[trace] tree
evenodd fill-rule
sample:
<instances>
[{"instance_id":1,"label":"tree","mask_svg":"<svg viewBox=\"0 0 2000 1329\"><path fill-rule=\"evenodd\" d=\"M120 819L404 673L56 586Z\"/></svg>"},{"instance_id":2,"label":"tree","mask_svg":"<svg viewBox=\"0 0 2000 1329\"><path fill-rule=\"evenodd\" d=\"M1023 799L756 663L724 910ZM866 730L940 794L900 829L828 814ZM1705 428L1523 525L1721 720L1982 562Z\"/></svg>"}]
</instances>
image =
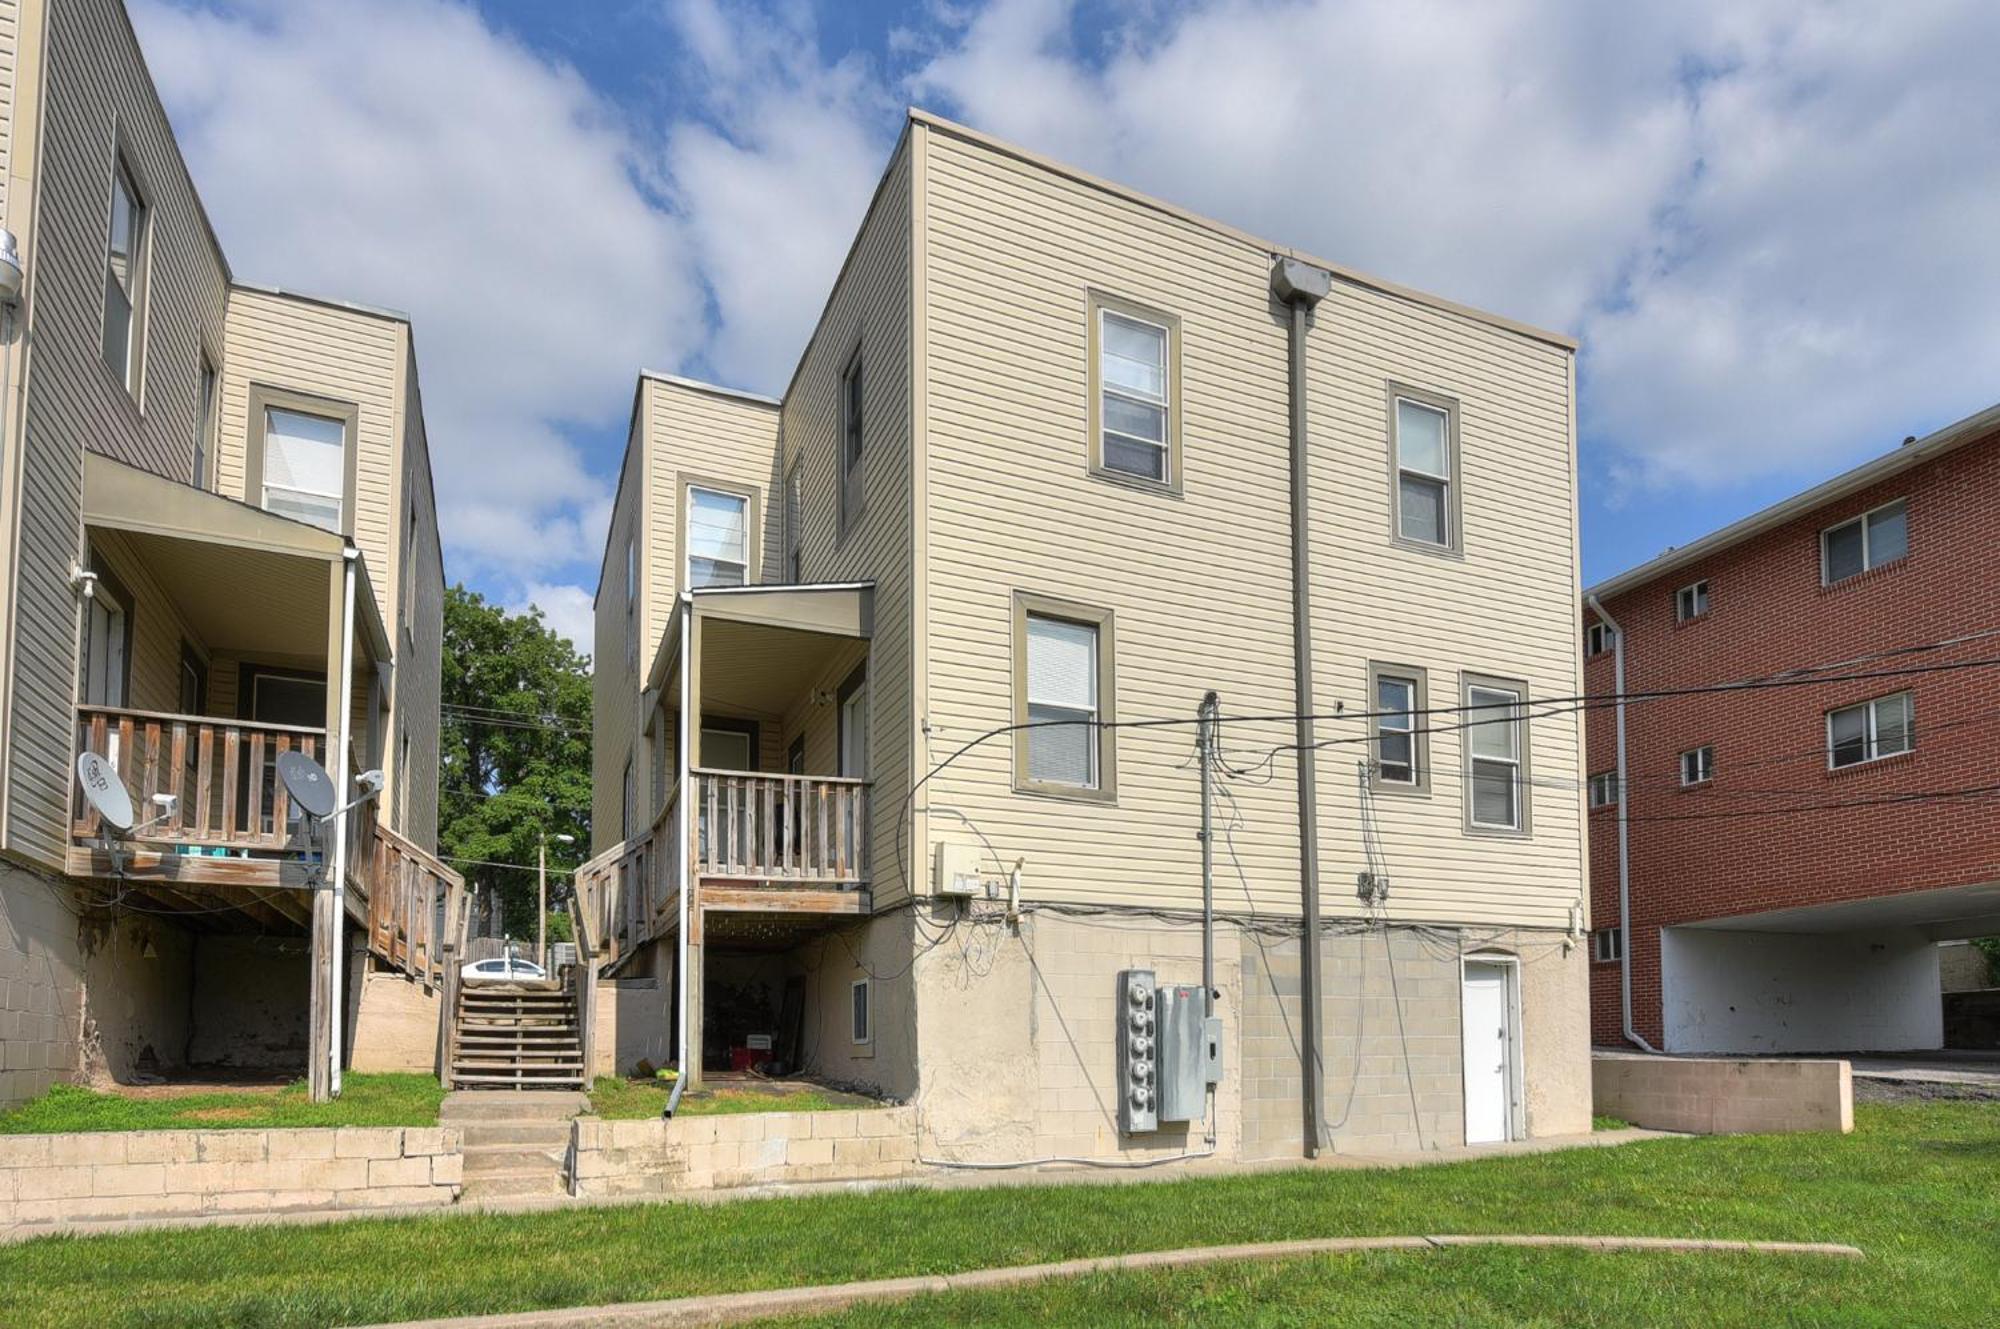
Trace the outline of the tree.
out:
<instances>
[{"instance_id":1,"label":"tree","mask_svg":"<svg viewBox=\"0 0 2000 1329\"><path fill-rule=\"evenodd\" d=\"M439 847L471 884L501 901L504 925L510 936L534 936L537 849L548 836L551 897L568 887L567 871L588 855L591 802L591 683L589 658L545 625L538 609L515 615L457 583L448 589L444 610ZM563 936L556 921L567 917L552 910L551 936ZM572 845L554 841L558 833L575 837Z\"/></svg>"}]
</instances>

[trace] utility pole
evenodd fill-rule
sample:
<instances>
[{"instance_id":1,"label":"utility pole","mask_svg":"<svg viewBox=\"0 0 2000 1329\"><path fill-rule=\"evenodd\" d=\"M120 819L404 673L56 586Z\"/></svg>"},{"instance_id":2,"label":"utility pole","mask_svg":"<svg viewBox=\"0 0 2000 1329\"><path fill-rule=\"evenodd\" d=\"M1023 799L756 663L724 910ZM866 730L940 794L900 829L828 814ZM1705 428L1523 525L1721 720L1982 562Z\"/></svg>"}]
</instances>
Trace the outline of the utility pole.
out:
<instances>
[{"instance_id":1,"label":"utility pole","mask_svg":"<svg viewBox=\"0 0 2000 1329\"><path fill-rule=\"evenodd\" d=\"M547 838L544 834L538 843L538 903L537 926L537 962L546 972L547 964L546 937L547 909L546 868L546 848Z\"/></svg>"}]
</instances>

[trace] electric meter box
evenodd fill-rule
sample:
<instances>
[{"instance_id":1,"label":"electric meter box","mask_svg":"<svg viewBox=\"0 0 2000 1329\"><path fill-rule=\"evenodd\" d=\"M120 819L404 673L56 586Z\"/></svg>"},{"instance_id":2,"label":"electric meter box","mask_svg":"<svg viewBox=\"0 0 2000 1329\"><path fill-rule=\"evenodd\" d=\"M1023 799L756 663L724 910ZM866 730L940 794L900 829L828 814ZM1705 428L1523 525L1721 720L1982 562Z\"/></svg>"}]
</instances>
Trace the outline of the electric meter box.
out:
<instances>
[{"instance_id":1,"label":"electric meter box","mask_svg":"<svg viewBox=\"0 0 2000 1329\"><path fill-rule=\"evenodd\" d=\"M980 846L946 841L936 846L932 896L943 898L970 899L978 893L981 887L980 864Z\"/></svg>"},{"instance_id":2,"label":"electric meter box","mask_svg":"<svg viewBox=\"0 0 2000 1329\"><path fill-rule=\"evenodd\" d=\"M1206 1004L1199 984L1174 984L1158 986L1158 1118L1167 1122L1199 1121L1205 1114L1208 1056Z\"/></svg>"},{"instance_id":3,"label":"electric meter box","mask_svg":"<svg viewBox=\"0 0 2000 1329\"><path fill-rule=\"evenodd\" d=\"M1159 1128L1157 1096L1157 996L1155 976L1152 970L1125 970L1117 975L1116 1047L1118 1098L1118 1124L1121 1133L1128 1135L1151 1132Z\"/></svg>"}]
</instances>

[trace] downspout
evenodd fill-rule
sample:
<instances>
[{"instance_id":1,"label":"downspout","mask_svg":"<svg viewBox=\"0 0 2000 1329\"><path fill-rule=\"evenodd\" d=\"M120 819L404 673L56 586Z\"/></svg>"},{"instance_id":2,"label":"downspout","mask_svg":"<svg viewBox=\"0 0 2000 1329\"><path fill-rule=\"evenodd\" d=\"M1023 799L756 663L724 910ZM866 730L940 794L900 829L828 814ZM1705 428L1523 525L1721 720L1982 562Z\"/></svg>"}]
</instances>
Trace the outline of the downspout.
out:
<instances>
[{"instance_id":1,"label":"downspout","mask_svg":"<svg viewBox=\"0 0 2000 1329\"><path fill-rule=\"evenodd\" d=\"M676 733L677 795L674 842L680 888L677 893L676 980L678 1008L677 1075L662 1115L671 1118L677 1108L689 1078L687 1059L690 1036L689 988L688 979L691 876L690 857L692 802L690 734L692 617L692 598L684 592L680 598L679 693Z\"/></svg>"},{"instance_id":2,"label":"downspout","mask_svg":"<svg viewBox=\"0 0 2000 1329\"><path fill-rule=\"evenodd\" d=\"M1289 350L1290 496L1294 644L1295 720L1303 939L1301 951L1301 1041L1304 1155L1315 1159L1320 1153L1324 1118L1323 1071L1320 1028L1321 960L1315 741L1312 670L1306 342L1310 312L1331 290L1331 272L1290 258L1279 258L1271 271L1270 284L1274 296L1290 310Z\"/></svg>"},{"instance_id":3,"label":"downspout","mask_svg":"<svg viewBox=\"0 0 2000 1329\"><path fill-rule=\"evenodd\" d=\"M1586 595L1586 604L1612 630L1614 654L1616 777L1618 789L1617 813L1621 1002L1622 1026L1624 1038L1648 1052L1659 1051L1634 1030L1631 960L1633 934L1630 925L1628 789L1626 718L1626 680L1625 635L1621 626L1609 613L1596 595Z\"/></svg>"},{"instance_id":4,"label":"downspout","mask_svg":"<svg viewBox=\"0 0 2000 1329\"><path fill-rule=\"evenodd\" d=\"M344 550L342 631L338 681L339 740L330 754L334 761L335 807L342 810L335 818L332 872L332 927L330 1019L330 1093L337 1098L342 1088L344 979L345 975L345 875L348 853L349 750L352 734L353 626L359 551L351 545Z\"/></svg>"}]
</instances>

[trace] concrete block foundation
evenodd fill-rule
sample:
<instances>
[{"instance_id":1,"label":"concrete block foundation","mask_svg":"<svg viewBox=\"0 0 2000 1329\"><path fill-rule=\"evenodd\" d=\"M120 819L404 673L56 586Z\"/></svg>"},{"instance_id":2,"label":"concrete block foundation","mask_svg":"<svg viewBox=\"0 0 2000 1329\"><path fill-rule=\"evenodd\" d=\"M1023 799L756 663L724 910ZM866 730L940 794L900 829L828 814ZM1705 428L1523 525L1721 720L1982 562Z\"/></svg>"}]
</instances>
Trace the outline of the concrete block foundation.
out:
<instances>
[{"instance_id":1,"label":"concrete block foundation","mask_svg":"<svg viewBox=\"0 0 2000 1329\"><path fill-rule=\"evenodd\" d=\"M1600 1050L1592 1057L1596 1111L1645 1128L1707 1134L1824 1131L1844 1133L1853 1130L1851 1066L1847 1061L1665 1057Z\"/></svg>"}]
</instances>

